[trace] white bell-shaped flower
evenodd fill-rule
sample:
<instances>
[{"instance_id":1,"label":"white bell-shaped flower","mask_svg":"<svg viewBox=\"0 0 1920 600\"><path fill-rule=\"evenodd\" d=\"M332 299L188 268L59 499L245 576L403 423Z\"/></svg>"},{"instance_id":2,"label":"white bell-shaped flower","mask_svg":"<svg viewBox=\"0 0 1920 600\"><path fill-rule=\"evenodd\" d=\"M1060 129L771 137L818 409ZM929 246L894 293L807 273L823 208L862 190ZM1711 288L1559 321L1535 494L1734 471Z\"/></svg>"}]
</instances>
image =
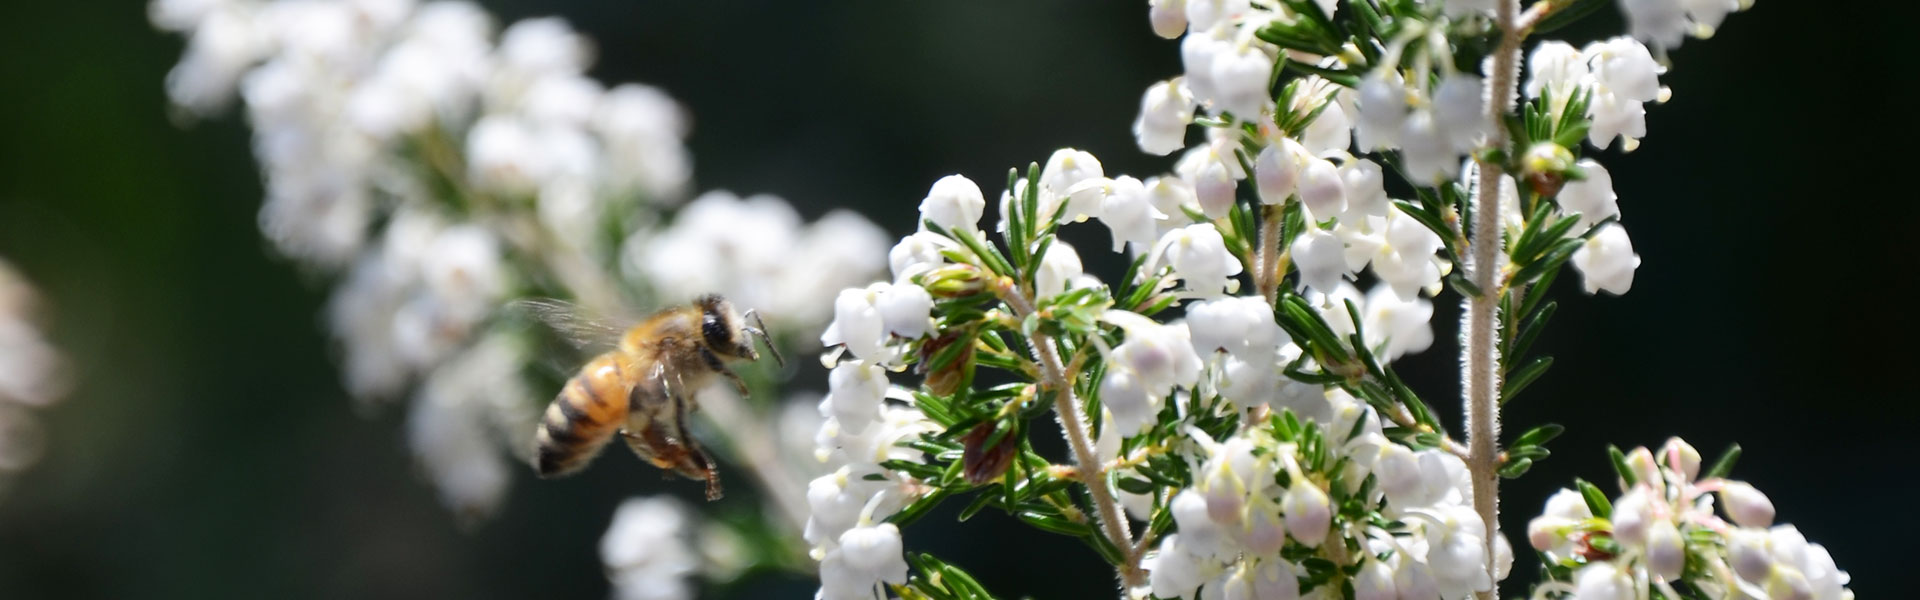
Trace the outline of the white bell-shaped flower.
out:
<instances>
[{"instance_id":1,"label":"white bell-shaped flower","mask_svg":"<svg viewBox=\"0 0 1920 600\"><path fill-rule=\"evenodd\" d=\"M1282 138L1263 149L1256 157L1254 163L1256 190L1262 203L1272 205L1283 204L1297 189L1304 163L1307 158L1304 148L1290 138Z\"/></svg>"},{"instance_id":2,"label":"white bell-shaped flower","mask_svg":"<svg viewBox=\"0 0 1920 600\"><path fill-rule=\"evenodd\" d=\"M1340 237L1331 232L1314 227L1310 227L1298 235L1289 247L1289 253L1300 275L1299 283L1302 287L1325 293L1335 290L1349 273L1344 244Z\"/></svg>"},{"instance_id":3,"label":"white bell-shaped flower","mask_svg":"<svg viewBox=\"0 0 1920 600\"><path fill-rule=\"evenodd\" d=\"M886 329L890 334L911 340L925 335L932 327L931 311L933 304L931 295L921 286L910 284L897 284L889 286L876 297L875 306L880 312Z\"/></svg>"},{"instance_id":4,"label":"white bell-shaped flower","mask_svg":"<svg viewBox=\"0 0 1920 600\"><path fill-rule=\"evenodd\" d=\"M1636 595L1634 582L1628 573L1622 571L1611 562L1599 561L1590 563L1575 574L1575 588L1573 597L1582 600L1634 600Z\"/></svg>"},{"instance_id":5,"label":"white bell-shaped flower","mask_svg":"<svg viewBox=\"0 0 1920 600\"><path fill-rule=\"evenodd\" d=\"M1162 254L1177 276L1184 280L1186 291L1201 296L1216 296L1231 291L1229 278L1240 273L1243 267L1237 258L1227 250L1224 240L1211 223L1200 223L1169 231L1156 245L1156 253Z\"/></svg>"},{"instance_id":6,"label":"white bell-shaped flower","mask_svg":"<svg viewBox=\"0 0 1920 600\"><path fill-rule=\"evenodd\" d=\"M880 360L883 356L882 350L887 334L883 317L875 303L877 289L869 288L844 289L835 299L834 318L820 338L824 346L844 345L854 357L865 360Z\"/></svg>"},{"instance_id":7,"label":"white bell-shaped flower","mask_svg":"<svg viewBox=\"0 0 1920 600\"><path fill-rule=\"evenodd\" d=\"M862 361L846 361L833 368L829 374L829 393L825 398L822 406L829 409L826 415L837 420L841 427L854 431L860 431L877 418L889 384L885 369Z\"/></svg>"},{"instance_id":8,"label":"white bell-shaped flower","mask_svg":"<svg viewBox=\"0 0 1920 600\"><path fill-rule=\"evenodd\" d=\"M1112 250L1118 253L1130 244L1138 250L1150 247L1158 239L1160 223L1169 217L1154 206L1152 195L1145 184L1129 176L1121 176L1113 179L1106 188L1100 209L1100 220L1109 228L1113 243Z\"/></svg>"},{"instance_id":9,"label":"white bell-shaped flower","mask_svg":"<svg viewBox=\"0 0 1920 600\"><path fill-rule=\"evenodd\" d=\"M1620 214L1610 174L1603 165L1591 159L1582 159L1576 164L1585 174L1585 179L1567 182L1556 197L1563 211L1580 214L1578 228L1588 228L1602 220Z\"/></svg>"},{"instance_id":10,"label":"white bell-shaped flower","mask_svg":"<svg viewBox=\"0 0 1920 600\"><path fill-rule=\"evenodd\" d=\"M1228 112L1242 121L1257 121L1274 101L1268 89L1276 62L1258 44L1227 45L1225 52L1215 55L1210 66L1216 94L1213 98L1217 109Z\"/></svg>"},{"instance_id":11,"label":"white bell-shaped flower","mask_svg":"<svg viewBox=\"0 0 1920 600\"><path fill-rule=\"evenodd\" d=\"M1104 177L1101 162L1090 153L1071 148L1062 148L1053 153L1041 171L1040 186L1042 193L1041 218L1051 216L1059 222L1078 222L1097 215L1102 194L1098 189L1079 185L1083 182Z\"/></svg>"},{"instance_id":12,"label":"white bell-shaped flower","mask_svg":"<svg viewBox=\"0 0 1920 600\"><path fill-rule=\"evenodd\" d=\"M1294 477L1282 503L1287 529L1296 541L1309 547L1317 547L1324 541L1331 526L1331 516L1330 501L1327 493L1304 477Z\"/></svg>"},{"instance_id":13,"label":"white bell-shaped flower","mask_svg":"<svg viewBox=\"0 0 1920 600\"><path fill-rule=\"evenodd\" d=\"M1063 241L1057 239L1049 247L1035 275L1036 292L1039 297L1044 298L1065 292L1073 281L1083 275L1083 267L1077 251L1070 245Z\"/></svg>"},{"instance_id":14,"label":"white bell-shaped flower","mask_svg":"<svg viewBox=\"0 0 1920 600\"><path fill-rule=\"evenodd\" d=\"M840 536L839 549L847 566L851 568L850 577L877 583L882 582L897 584L905 583L908 575L908 566L904 558L903 545L899 528L891 523L866 524L852 528Z\"/></svg>"},{"instance_id":15,"label":"white bell-shaped flower","mask_svg":"<svg viewBox=\"0 0 1920 600\"><path fill-rule=\"evenodd\" d=\"M1590 294L1603 290L1616 295L1624 294L1631 288L1634 272L1640 264L1640 257L1633 253L1633 247L1625 229L1617 224L1608 224L1584 243L1571 257L1571 262L1582 275L1585 289Z\"/></svg>"},{"instance_id":16,"label":"white bell-shaped flower","mask_svg":"<svg viewBox=\"0 0 1920 600\"><path fill-rule=\"evenodd\" d=\"M978 185L965 176L955 174L943 177L935 182L919 207L921 217L957 234L977 230L985 205L984 197Z\"/></svg>"},{"instance_id":17,"label":"white bell-shaped flower","mask_svg":"<svg viewBox=\"0 0 1920 600\"><path fill-rule=\"evenodd\" d=\"M1328 160L1319 158L1308 158L1305 163L1300 180L1298 193L1312 220L1317 222L1336 217L1345 212L1347 208L1346 187L1338 167Z\"/></svg>"},{"instance_id":18,"label":"white bell-shaped flower","mask_svg":"<svg viewBox=\"0 0 1920 600\"><path fill-rule=\"evenodd\" d=\"M1355 139L1359 149L1368 152L1397 147L1399 133L1409 113L1407 94L1402 78L1396 70L1384 69L1369 74L1360 81L1357 91L1357 120L1355 124Z\"/></svg>"},{"instance_id":19,"label":"white bell-shaped flower","mask_svg":"<svg viewBox=\"0 0 1920 600\"><path fill-rule=\"evenodd\" d=\"M1173 80L1158 82L1148 88L1142 97L1140 111L1132 127L1137 144L1145 153L1165 156L1183 148L1187 127L1193 120L1194 102L1193 97L1179 78Z\"/></svg>"}]
</instances>

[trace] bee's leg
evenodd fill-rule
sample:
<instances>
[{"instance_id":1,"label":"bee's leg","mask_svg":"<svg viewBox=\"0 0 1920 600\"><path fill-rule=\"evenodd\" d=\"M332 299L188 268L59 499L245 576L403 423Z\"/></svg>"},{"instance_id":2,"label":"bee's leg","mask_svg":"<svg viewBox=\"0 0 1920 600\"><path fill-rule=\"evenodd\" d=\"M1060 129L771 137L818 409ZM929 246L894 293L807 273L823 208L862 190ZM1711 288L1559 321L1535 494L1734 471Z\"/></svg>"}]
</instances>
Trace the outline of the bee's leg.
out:
<instances>
[{"instance_id":1,"label":"bee's leg","mask_svg":"<svg viewBox=\"0 0 1920 600\"><path fill-rule=\"evenodd\" d=\"M702 347L701 354L703 359L709 368L726 377L734 386L743 400L749 397L749 389L743 379L735 372L729 368L713 353Z\"/></svg>"},{"instance_id":2,"label":"bee's leg","mask_svg":"<svg viewBox=\"0 0 1920 600\"><path fill-rule=\"evenodd\" d=\"M712 458L698 441L692 438L686 424L686 416L692 409L688 397L676 395L671 398L676 404L674 423L682 443L679 454L677 471L689 478L706 481L706 496L709 501L720 499L722 493L717 468Z\"/></svg>"}]
</instances>

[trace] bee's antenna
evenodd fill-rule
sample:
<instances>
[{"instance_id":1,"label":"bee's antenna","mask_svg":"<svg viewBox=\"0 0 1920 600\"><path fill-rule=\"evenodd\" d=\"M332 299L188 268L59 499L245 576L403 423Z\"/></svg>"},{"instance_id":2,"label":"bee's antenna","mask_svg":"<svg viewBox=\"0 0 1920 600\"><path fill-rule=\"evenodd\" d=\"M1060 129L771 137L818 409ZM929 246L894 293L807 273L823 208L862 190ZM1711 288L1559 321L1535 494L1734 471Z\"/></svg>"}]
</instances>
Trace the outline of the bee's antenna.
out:
<instances>
[{"instance_id":1,"label":"bee's antenna","mask_svg":"<svg viewBox=\"0 0 1920 600\"><path fill-rule=\"evenodd\" d=\"M752 309L748 309L742 314L743 318L752 320L755 326L743 328L747 331L759 337L775 360L777 365L784 368L784 360L767 332L763 321L756 311Z\"/></svg>"}]
</instances>

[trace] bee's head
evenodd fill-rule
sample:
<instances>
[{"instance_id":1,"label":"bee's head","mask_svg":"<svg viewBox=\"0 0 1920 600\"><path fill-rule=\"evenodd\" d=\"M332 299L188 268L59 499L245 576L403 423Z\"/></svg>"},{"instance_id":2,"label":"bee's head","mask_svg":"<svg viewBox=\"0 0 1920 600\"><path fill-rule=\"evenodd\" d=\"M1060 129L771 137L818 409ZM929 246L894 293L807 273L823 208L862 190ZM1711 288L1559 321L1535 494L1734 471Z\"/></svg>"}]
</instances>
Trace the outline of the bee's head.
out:
<instances>
[{"instance_id":1,"label":"bee's head","mask_svg":"<svg viewBox=\"0 0 1920 600\"><path fill-rule=\"evenodd\" d=\"M724 356L749 360L758 360L759 356L753 345L752 336L757 336L767 343L769 351L773 354L777 362L783 364L783 360L768 338L758 317L750 310L743 314L737 313L727 300L715 293L701 297L698 303L702 312L701 334L707 347L714 352Z\"/></svg>"}]
</instances>

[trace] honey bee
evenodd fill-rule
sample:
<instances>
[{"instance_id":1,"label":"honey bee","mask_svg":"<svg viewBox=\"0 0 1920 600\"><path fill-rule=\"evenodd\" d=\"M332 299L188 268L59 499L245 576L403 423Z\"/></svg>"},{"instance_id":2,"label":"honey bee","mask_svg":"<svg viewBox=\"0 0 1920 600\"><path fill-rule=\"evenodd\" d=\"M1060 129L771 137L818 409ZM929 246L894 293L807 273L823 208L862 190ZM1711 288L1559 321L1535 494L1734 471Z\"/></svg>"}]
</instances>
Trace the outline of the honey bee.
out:
<instances>
[{"instance_id":1,"label":"honey bee","mask_svg":"<svg viewBox=\"0 0 1920 600\"><path fill-rule=\"evenodd\" d=\"M722 492L714 460L688 432L686 416L698 408L693 395L721 375L729 379L744 397L747 391L744 381L727 366L729 362L759 360L751 335L759 337L779 364L784 364L754 310L736 313L731 304L719 295L706 295L691 304L661 310L624 331L596 322L568 303L552 300L523 300L516 304L580 345L593 345L595 338L618 340L614 348L589 360L561 389L537 426L534 467L541 478L566 476L582 469L617 435L642 459L664 470L706 483L707 499L718 499Z\"/></svg>"}]
</instances>

